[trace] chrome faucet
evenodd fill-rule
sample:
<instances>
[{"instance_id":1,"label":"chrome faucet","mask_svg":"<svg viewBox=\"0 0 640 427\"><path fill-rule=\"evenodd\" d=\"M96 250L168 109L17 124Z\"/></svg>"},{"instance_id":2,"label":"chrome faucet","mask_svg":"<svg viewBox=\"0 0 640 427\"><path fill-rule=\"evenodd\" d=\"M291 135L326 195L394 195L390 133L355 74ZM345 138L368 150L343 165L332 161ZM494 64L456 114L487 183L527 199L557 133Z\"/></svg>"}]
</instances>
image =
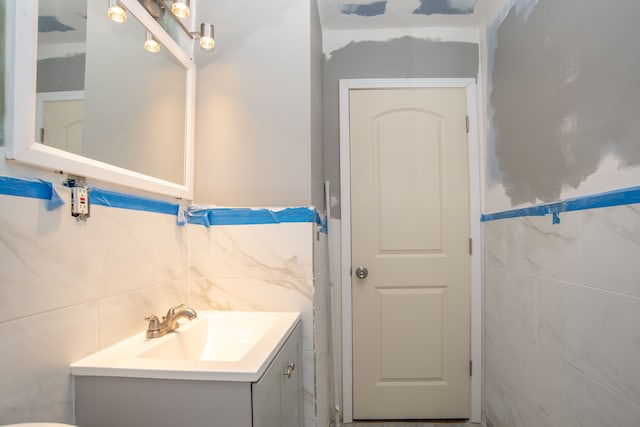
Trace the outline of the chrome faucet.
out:
<instances>
[{"instance_id":1,"label":"chrome faucet","mask_svg":"<svg viewBox=\"0 0 640 427\"><path fill-rule=\"evenodd\" d=\"M187 307L183 304L173 307L168 310L167 315L163 317L161 322L156 315L152 315L145 318L145 320L149 321L148 328L146 332L146 338L158 338L178 329L180 325L178 321L179 319L186 318L192 320L197 317L196 311Z\"/></svg>"}]
</instances>

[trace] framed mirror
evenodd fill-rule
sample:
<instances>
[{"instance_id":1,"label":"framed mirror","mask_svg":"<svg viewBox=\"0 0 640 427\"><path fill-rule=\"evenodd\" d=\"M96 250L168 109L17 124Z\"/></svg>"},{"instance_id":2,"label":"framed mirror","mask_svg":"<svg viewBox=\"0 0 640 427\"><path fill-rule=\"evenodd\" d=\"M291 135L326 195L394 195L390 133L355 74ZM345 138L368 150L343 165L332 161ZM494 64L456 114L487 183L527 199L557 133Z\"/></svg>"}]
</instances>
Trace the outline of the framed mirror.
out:
<instances>
[{"instance_id":1,"label":"framed mirror","mask_svg":"<svg viewBox=\"0 0 640 427\"><path fill-rule=\"evenodd\" d=\"M193 137L195 69L190 53L186 53L147 12L136 0L119 0L128 12L128 19L122 23L111 22L107 16L108 1L82 0L8 0L8 65L13 65L7 86L9 103L7 122L7 157L23 163L180 198L191 199L193 192ZM152 35L161 44L160 52L152 53L143 49L144 40Z\"/></svg>"}]
</instances>

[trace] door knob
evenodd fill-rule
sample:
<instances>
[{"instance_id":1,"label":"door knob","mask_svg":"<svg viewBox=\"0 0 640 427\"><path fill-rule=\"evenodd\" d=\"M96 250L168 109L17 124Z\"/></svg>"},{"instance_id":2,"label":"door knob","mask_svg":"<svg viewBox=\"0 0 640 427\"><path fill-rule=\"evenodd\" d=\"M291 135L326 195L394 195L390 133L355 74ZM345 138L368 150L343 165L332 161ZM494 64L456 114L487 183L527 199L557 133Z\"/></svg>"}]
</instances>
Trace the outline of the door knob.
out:
<instances>
[{"instance_id":1,"label":"door knob","mask_svg":"<svg viewBox=\"0 0 640 427\"><path fill-rule=\"evenodd\" d=\"M366 278L368 276L368 272L367 268L363 267L357 267L355 271L355 274L357 278L362 279Z\"/></svg>"},{"instance_id":2,"label":"door knob","mask_svg":"<svg viewBox=\"0 0 640 427\"><path fill-rule=\"evenodd\" d=\"M292 375L292 373L295 369L295 362L291 362L287 364L285 368L285 373L284 371L283 375L290 379Z\"/></svg>"}]
</instances>

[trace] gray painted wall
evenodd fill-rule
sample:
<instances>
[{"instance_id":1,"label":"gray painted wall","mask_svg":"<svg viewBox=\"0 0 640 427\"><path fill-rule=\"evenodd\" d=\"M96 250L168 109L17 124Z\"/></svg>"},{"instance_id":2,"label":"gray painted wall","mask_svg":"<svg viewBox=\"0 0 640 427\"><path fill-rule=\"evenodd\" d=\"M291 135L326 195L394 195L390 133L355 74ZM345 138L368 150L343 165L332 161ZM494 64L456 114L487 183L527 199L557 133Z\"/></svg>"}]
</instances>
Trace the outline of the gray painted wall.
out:
<instances>
[{"instance_id":1,"label":"gray painted wall","mask_svg":"<svg viewBox=\"0 0 640 427\"><path fill-rule=\"evenodd\" d=\"M324 55L322 51L322 33L318 8L317 1L311 1L311 18L310 45L311 49L310 54L311 92L310 94L311 106L311 196L312 204L322 212L324 205L324 159L323 136L323 65Z\"/></svg>"},{"instance_id":2,"label":"gray painted wall","mask_svg":"<svg viewBox=\"0 0 640 427\"><path fill-rule=\"evenodd\" d=\"M484 296L484 414L494 427L573 426L591 427L640 425L640 376L635 363L640 357L640 335L635 327L640 309L638 273L640 208L636 205L564 213L560 224L553 224L550 217L515 218L484 223ZM525 16L513 9L488 37L496 36L495 60L489 83L490 91L487 167L488 191L501 192L504 183L507 206L563 198L567 194L591 195L595 184L614 188L624 181L619 175L635 176L640 158L640 53L638 49L640 2L629 0L540 0ZM610 170L611 156L618 159L618 166Z\"/></svg>"},{"instance_id":3,"label":"gray painted wall","mask_svg":"<svg viewBox=\"0 0 640 427\"><path fill-rule=\"evenodd\" d=\"M640 38L640 2L629 0L602 1L596 0L541 0L525 20L513 8L497 30L497 47L495 51L490 100L494 113L492 121L494 133L488 136L488 177L501 177L512 205L540 201L551 201L559 199L564 188L578 188L585 179L597 171L602 159L611 153L619 159L621 169L640 165L640 52L637 43Z\"/></svg>"},{"instance_id":4,"label":"gray painted wall","mask_svg":"<svg viewBox=\"0 0 640 427\"><path fill-rule=\"evenodd\" d=\"M84 90L85 74L85 64L86 54L73 55L73 56L56 58L50 58L39 60L37 66L37 73L36 92L77 91Z\"/></svg>"},{"instance_id":5,"label":"gray painted wall","mask_svg":"<svg viewBox=\"0 0 640 427\"><path fill-rule=\"evenodd\" d=\"M478 73L478 45L472 43L454 42L435 42L407 37L384 42L369 41L352 43L332 53L331 57L325 62L324 75L324 146L325 179L331 181L332 217L340 218L340 167L339 144L339 80L361 78L476 78Z\"/></svg>"}]
</instances>

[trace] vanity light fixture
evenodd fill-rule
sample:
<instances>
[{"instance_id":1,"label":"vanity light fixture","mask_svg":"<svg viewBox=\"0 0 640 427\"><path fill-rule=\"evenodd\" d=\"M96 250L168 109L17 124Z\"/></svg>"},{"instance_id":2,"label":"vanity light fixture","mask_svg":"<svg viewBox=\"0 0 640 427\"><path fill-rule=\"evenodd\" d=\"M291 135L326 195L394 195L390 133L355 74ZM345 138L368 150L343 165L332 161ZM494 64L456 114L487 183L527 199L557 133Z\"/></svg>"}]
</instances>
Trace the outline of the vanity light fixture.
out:
<instances>
[{"instance_id":1,"label":"vanity light fixture","mask_svg":"<svg viewBox=\"0 0 640 427\"><path fill-rule=\"evenodd\" d=\"M174 0L172 6L171 10L174 15L180 18L185 18L189 17L190 13L190 0Z\"/></svg>"},{"instance_id":2,"label":"vanity light fixture","mask_svg":"<svg viewBox=\"0 0 640 427\"><path fill-rule=\"evenodd\" d=\"M109 0L108 15L109 19L115 22L122 23L127 20L127 13L125 8L121 5L119 1L115 0Z\"/></svg>"},{"instance_id":3,"label":"vanity light fixture","mask_svg":"<svg viewBox=\"0 0 640 427\"><path fill-rule=\"evenodd\" d=\"M203 49L210 50L215 47L214 32L214 28L213 24L205 22L201 23L199 32L193 32L189 31L179 18L181 15L175 13L173 8L178 4L184 5L186 4L188 9L189 0L175 0L173 3L172 8L169 8L165 0L154 0L158 3L166 10L168 11L171 17L185 34L192 39L200 38L200 45Z\"/></svg>"},{"instance_id":4,"label":"vanity light fixture","mask_svg":"<svg viewBox=\"0 0 640 427\"><path fill-rule=\"evenodd\" d=\"M142 5L152 16L157 18L165 13L163 11L168 11L169 15L186 35L193 40L199 37L199 43L202 48L206 50L214 49L215 45L213 24L206 22L201 23L200 27L200 31L192 32L178 19L188 17L190 12L189 8L190 0L174 0L171 7L168 6L165 0L138 0ZM117 22L124 22L126 19L126 11L117 0L109 0L109 8L108 12L109 18ZM157 52L160 48L158 41L148 32L145 42L145 48L151 52ZM162 12L162 14L157 13Z\"/></svg>"},{"instance_id":5,"label":"vanity light fixture","mask_svg":"<svg viewBox=\"0 0 640 427\"><path fill-rule=\"evenodd\" d=\"M153 35L152 33L147 30L146 32L146 36L144 46L147 51L154 53L156 53L160 51L160 44Z\"/></svg>"}]
</instances>

